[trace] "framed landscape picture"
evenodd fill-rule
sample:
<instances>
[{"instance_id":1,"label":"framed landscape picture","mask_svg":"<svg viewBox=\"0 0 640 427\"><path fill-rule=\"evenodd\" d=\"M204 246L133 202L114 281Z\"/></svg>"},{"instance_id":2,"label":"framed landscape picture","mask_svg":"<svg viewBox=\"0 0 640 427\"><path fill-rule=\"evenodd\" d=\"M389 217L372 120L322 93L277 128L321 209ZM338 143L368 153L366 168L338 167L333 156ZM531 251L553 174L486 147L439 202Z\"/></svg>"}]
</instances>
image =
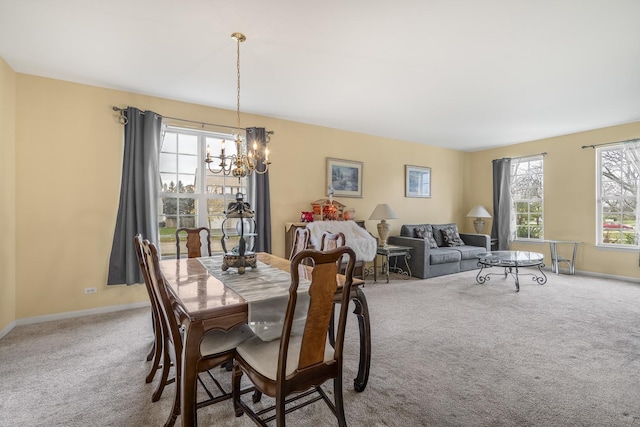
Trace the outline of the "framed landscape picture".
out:
<instances>
[{"instance_id":1,"label":"framed landscape picture","mask_svg":"<svg viewBox=\"0 0 640 427\"><path fill-rule=\"evenodd\" d=\"M431 198L431 168L417 166L405 165L405 197Z\"/></svg>"},{"instance_id":2,"label":"framed landscape picture","mask_svg":"<svg viewBox=\"0 0 640 427\"><path fill-rule=\"evenodd\" d=\"M335 197L363 197L362 181L363 165L361 162L331 158L326 158L326 172L327 186L326 184L327 196L332 189Z\"/></svg>"}]
</instances>

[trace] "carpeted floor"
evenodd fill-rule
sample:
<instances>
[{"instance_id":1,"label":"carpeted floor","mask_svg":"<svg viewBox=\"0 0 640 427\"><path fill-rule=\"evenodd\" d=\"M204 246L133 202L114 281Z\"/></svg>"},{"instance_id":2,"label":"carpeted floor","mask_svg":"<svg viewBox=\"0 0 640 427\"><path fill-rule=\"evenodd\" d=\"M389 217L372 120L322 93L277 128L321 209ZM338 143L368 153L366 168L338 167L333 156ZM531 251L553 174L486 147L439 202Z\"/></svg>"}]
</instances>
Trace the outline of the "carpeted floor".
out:
<instances>
[{"instance_id":1,"label":"carpeted floor","mask_svg":"<svg viewBox=\"0 0 640 427\"><path fill-rule=\"evenodd\" d=\"M493 278L485 285L476 285L474 271L432 279L368 283L365 289L372 318L373 357L369 385L363 393L354 393L352 383L357 367L357 322L350 317L345 354L345 407L349 426L640 426L640 284L581 276L549 275L549 282L542 287L523 278L520 293L515 293L512 279ZM159 402L150 402L154 384L144 384L149 365L145 360L152 336L149 310L137 310L17 327L0 341L0 426L162 426L170 409L174 386L169 386ZM246 417L234 418L231 401L198 410L199 426L253 426ZM337 424L322 402L288 416L289 425L323 427ZM217 374L229 381L230 374L218 370Z\"/></svg>"}]
</instances>

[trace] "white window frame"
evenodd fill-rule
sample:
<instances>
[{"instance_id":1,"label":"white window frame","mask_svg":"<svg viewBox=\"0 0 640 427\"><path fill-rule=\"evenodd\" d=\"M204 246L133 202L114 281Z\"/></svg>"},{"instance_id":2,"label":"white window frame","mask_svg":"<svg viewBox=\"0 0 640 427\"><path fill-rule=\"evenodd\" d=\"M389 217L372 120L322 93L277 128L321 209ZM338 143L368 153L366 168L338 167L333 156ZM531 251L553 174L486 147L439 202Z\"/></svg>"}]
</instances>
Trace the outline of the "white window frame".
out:
<instances>
[{"instance_id":1,"label":"white window frame","mask_svg":"<svg viewBox=\"0 0 640 427\"><path fill-rule=\"evenodd\" d=\"M220 173L216 175L218 181L222 181L218 191L214 193L215 185L209 185L209 180L213 175L208 170L204 160L206 156L208 143L212 138L226 141L225 146L228 155L232 155L231 149L235 150L234 140L235 136L231 134L176 126L165 124L162 132L163 144L167 133L172 133L195 136L197 140L196 166L195 175L196 191L192 193L165 192L163 187L162 178L162 173L175 173L161 170L162 164L159 168L160 176L159 175L160 185L157 200L159 211L159 223L166 217L162 213L162 201L164 197L195 199L197 206L194 227L206 227L210 229L211 235L212 251L220 250L221 225L226 207L231 201L235 201L236 194L240 191L245 195L243 199L247 200L248 178L242 178L239 185L238 178ZM160 235L160 251L163 258L175 258L175 236ZM208 211L208 200L222 200L221 211L212 213ZM218 164L214 161L211 168L218 169ZM216 151L212 146L211 155L218 155ZM213 217L220 218L211 223ZM175 228L182 226L178 221ZM181 174L175 172L177 178ZM163 146L161 146L161 155L163 152ZM169 244L170 239L173 243Z\"/></svg>"},{"instance_id":2,"label":"white window frame","mask_svg":"<svg viewBox=\"0 0 640 427\"><path fill-rule=\"evenodd\" d=\"M604 224L608 222L604 210L604 199L616 199L621 202L625 200L636 201L636 207L635 212L628 211L627 215L634 213L636 225L638 223L639 207L637 203L637 196L633 194L626 195L620 194L603 195L603 153L610 151L621 151L621 155L624 156L623 150L623 146L615 144L596 148L596 233L596 247L637 251L640 246L638 242L638 230L634 230L634 244L622 243L616 243L618 238L625 238L625 233L622 228L615 230L605 230ZM614 242L606 242L604 237L613 235ZM621 209L617 213L622 221L625 212ZM623 158L622 163L629 162ZM623 206L624 202L619 204Z\"/></svg>"},{"instance_id":3,"label":"white window frame","mask_svg":"<svg viewBox=\"0 0 640 427\"><path fill-rule=\"evenodd\" d=\"M544 216L544 155L538 155L516 158L512 159L510 175L510 182L512 197L512 210L511 233L515 241L538 242L544 241L544 227L545 223ZM540 161L542 165L542 172L540 173L541 191L542 196L539 198L517 198L514 189L514 182L518 166L524 163L529 163L535 161ZM518 237L517 208L518 203L527 203L529 207L533 203L540 203L541 209L540 215L541 223L540 237L530 237L530 228L528 228L529 232L529 237ZM527 216L536 215L528 211Z\"/></svg>"}]
</instances>

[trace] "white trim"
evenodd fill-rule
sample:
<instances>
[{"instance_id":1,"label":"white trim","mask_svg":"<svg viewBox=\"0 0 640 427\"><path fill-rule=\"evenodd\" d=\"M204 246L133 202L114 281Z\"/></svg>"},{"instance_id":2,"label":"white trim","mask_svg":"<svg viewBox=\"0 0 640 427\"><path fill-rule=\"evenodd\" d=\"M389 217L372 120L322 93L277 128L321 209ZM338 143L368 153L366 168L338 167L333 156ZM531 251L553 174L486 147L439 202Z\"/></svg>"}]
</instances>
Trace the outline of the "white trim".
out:
<instances>
[{"instance_id":1,"label":"white trim","mask_svg":"<svg viewBox=\"0 0 640 427\"><path fill-rule=\"evenodd\" d=\"M122 311L130 309L141 308L150 306L150 301L145 302L142 302L127 304L112 306L102 307L91 309L67 312L53 314L19 319L13 323L17 326L33 324L78 317Z\"/></svg>"},{"instance_id":2,"label":"white trim","mask_svg":"<svg viewBox=\"0 0 640 427\"><path fill-rule=\"evenodd\" d=\"M591 272L587 271L581 271L575 270L576 275L582 275L611 280L617 280L629 282L640 283L640 278L636 277L624 276L613 275L604 273Z\"/></svg>"},{"instance_id":3,"label":"white trim","mask_svg":"<svg viewBox=\"0 0 640 427\"><path fill-rule=\"evenodd\" d=\"M4 329L0 330L0 339L1 339L5 336L17 325L16 321L12 321L9 325L7 325Z\"/></svg>"}]
</instances>

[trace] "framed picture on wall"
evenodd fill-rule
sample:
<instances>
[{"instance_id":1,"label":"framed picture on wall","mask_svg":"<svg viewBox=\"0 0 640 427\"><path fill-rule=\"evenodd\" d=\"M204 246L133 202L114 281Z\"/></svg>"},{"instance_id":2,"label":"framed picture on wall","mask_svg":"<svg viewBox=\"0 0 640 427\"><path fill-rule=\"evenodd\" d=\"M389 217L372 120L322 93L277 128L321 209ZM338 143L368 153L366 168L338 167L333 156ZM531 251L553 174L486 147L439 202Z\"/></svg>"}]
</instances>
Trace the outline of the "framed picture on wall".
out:
<instances>
[{"instance_id":1,"label":"framed picture on wall","mask_svg":"<svg viewBox=\"0 0 640 427\"><path fill-rule=\"evenodd\" d=\"M431 198L431 168L427 167L414 166L410 165L405 165L405 197L427 198Z\"/></svg>"},{"instance_id":2,"label":"framed picture on wall","mask_svg":"<svg viewBox=\"0 0 640 427\"><path fill-rule=\"evenodd\" d=\"M335 197L363 197L362 179L363 169L363 163L356 161L346 160L331 158L326 158L326 191L327 197L332 190Z\"/></svg>"}]
</instances>

